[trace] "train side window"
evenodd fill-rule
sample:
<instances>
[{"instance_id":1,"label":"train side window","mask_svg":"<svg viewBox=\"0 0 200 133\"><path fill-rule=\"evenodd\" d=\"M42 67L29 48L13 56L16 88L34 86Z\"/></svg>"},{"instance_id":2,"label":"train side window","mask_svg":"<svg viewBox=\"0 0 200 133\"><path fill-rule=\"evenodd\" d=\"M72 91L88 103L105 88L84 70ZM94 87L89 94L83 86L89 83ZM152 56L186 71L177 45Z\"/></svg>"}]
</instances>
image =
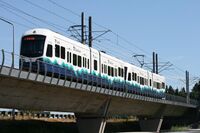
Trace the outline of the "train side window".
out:
<instances>
[{"instance_id":1,"label":"train side window","mask_svg":"<svg viewBox=\"0 0 200 133\"><path fill-rule=\"evenodd\" d=\"M110 77L111 73L110 74L111 70L110 66L108 66L108 67L108 74Z\"/></svg>"},{"instance_id":2,"label":"train side window","mask_svg":"<svg viewBox=\"0 0 200 133\"><path fill-rule=\"evenodd\" d=\"M83 56L83 67L85 67L85 58Z\"/></svg>"},{"instance_id":3,"label":"train side window","mask_svg":"<svg viewBox=\"0 0 200 133\"><path fill-rule=\"evenodd\" d=\"M117 77L117 68L115 68L115 77Z\"/></svg>"},{"instance_id":4,"label":"train side window","mask_svg":"<svg viewBox=\"0 0 200 133\"><path fill-rule=\"evenodd\" d=\"M145 81L144 78L141 78L142 82L140 83L143 85L145 85Z\"/></svg>"},{"instance_id":5,"label":"train side window","mask_svg":"<svg viewBox=\"0 0 200 133\"><path fill-rule=\"evenodd\" d=\"M88 70L90 67L90 63L88 58L87 66L88 64Z\"/></svg>"},{"instance_id":6,"label":"train side window","mask_svg":"<svg viewBox=\"0 0 200 133\"><path fill-rule=\"evenodd\" d=\"M60 46L56 44L55 47L55 55L56 57L60 57Z\"/></svg>"},{"instance_id":7,"label":"train side window","mask_svg":"<svg viewBox=\"0 0 200 133\"><path fill-rule=\"evenodd\" d=\"M87 61L85 57L84 65L85 63L85 68L87 68Z\"/></svg>"},{"instance_id":8,"label":"train side window","mask_svg":"<svg viewBox=\"0 0 200 133\"><path fill-rule=\"evenodd\" d=\"M120 78L121 74L121 70L118 66L118 75Z\"/></svg>"},{"instance_id":9,"label":"train side window","mask_svg":"<svg viewBox=\"0 0 200 133\"><path fill-rule=\"evenodd\" d=\"M142 78L140 76L140 84L142 84Z\"/></svg>"},{"instance_id":10,"label":"train side window","mask_svg":"<svg viewBox=\"0 0 200 133\"><path fill-rule=\"evenodd\" d=\"M137 82L140 83L140 78L141 77L137 76Z\"/></svg>"},{"instance_id":11,"label":"train side window","mask_svg":"<svg viewBox=\"0 0 200 133\"><path fill-rule=\"evenodd\" d=\"M103 68L104 65L102 63L102 67L101 65L102 69L101 73L105 72L104 71L104 66Z\"/></svg>"},{"instance_id":12,"label":"train side window","mask_svg":"<svg viewBox=\"0 0 200 133\"><path fill-rule=\"evenodd\" d=\"M120 76L124 77L124 70L122 68L121 71L122 75Z\"/></svg>"},{"instance_id":13,"label":"train side window","mask_svg":"<svg viewBox=\"0 0 200 133\"><path fill-rule=\"evenodd\" d=\"M133 71L132 74L132 79L134 82L135 76L134 78L135 75Z\"/></svg>"},{"instance_id":14,"label":"train side window","mask_svg":"<svg viewBox=\"0 0 200 133\"><path fill-rule=\"evenodd\" d=\"M97 60L94 60L94 70L98 71L97 70Z\"/></svg>"},{"instance_id":15,"label":"train side window","mask_svg":"<svg viewBox=\"0 0 200 133\"><path fill-rule=\"evenodd\" d=\"M128 73L128 81L131 81L131 73Z\"/></svg>"},{"instance_id":16,"label":"train side window","mask_svg":"<svg viewBox=\"0 0 200 133\"><path fill-rule=\"evenodd\" d=\"M145 85L145 80L146 79L142 78L142 84Z\"/></svg>"},{"instance_id":17,"label":"train side window","mask_svg":"<svg viewBox=\"0 0 200 133\"><path fill-rule=\"evenodd\" d=\"M157 82L157 87L159 90L161 86L159 85L161 84Z\"/></svg>"},{"instance_id":18,"label":"train side window","mask_svg":"<svg viewBox=\"0 0 200 133\"><path fill-rule=\"evenodd\" d=\"M70 59L69 53L67 50L67 62L70 62L70 60L69 57Z\"/></svg>"},{"instance_id":19,"label":"train side window","mask_svg":"<svg viewBox=\"0 0 200 133\"><path fill-rule=\"evenodd\" d=\"M114 74L114 70L112 66L111 68L111 75L113 78Z\"/></svg>"},{"instance_id":20,"label":"train side window","mask_svg":"<svg viewBox=\"0 0 200 133\"><path fill-rule=\"evenodd\" d=\"M77 66L77 55L75 54L73 54L73 65L76 66Z\"/></svg>"},{"instance_id":21,"label":"train side window","mask_svg":"<svg viewBox=\"0 0 200 133\"><path fill-rule=\"evenodd\" d=\"M133 72L132 75L132 76L133 79L131 80L136 81L137 81L137 74Z\"/></svg>"},{"instance_id":22,"label":"train side window","mask_svg":"<svg viewBox=\"0 0 200 133\"><path fill-rule=\"evenodd\" d=\"M61 46L61 58L64 59L65 59L65 48Z\"/></svg>"},{"instance_id":23,"label":"train side window","mask_svg":"<svg viewBox=\"0 0 200 133\"><path fill-rule=\"evenodd\" d=\"M150 86L152 86L152 82L150 78L150 82L149 80L150 84Z\"/></svg>"},{"instance_id":24,"label":"train side window","mask_svg":"<svg viewBox=\"0 0 200 133\"><path fill-rule=\"evenodd\" d=\"M81 67L82 61L81 60L81 56L78 56L78 66Z\"/></svg>"},{"instance_id":25,"label":"train side window","mask_svg":"<svg viewBox=\"0 0 200 133\"><path fill-rule=\"evenodd\" d=\"M165 89L165 84L166 83L162 82L162 89Z\"/></svg>"},{"instance_id":26,"label":"train side window","mask_svg":"<svg viewBox=\"0 0 200 133\"><path fill-rule=\"evenodd\" d=\"M70 64L71 62L71 51L70 53Z\"/></svg>"},{"instance_id":27,"label":"train side window","mask_svg":"<svg viewBox=\"0 0 200 133\"><path fill-rule=\"evenodd\" d=\"M52 45L48 44L47 49L46 56L48 57L52 57Z\"/></svg>"},{"instance_id":28,"label":"train side window","mask_svg":"<svg viewBox=\"0 0 200 133\"><path fill-rule=\"evenodd\" d=\"M107 65L104 64L104 73L107 74Z\"/></svg>"},{"instance_id":29,"label":"train side window","mask_svg":"<svg viewBox=\"0 0 200 133\"><path fill-rule=\"evenodd\" d=\"M135 73L135 81L137 81L137 73Z\"/></svg>"}]
</instances>

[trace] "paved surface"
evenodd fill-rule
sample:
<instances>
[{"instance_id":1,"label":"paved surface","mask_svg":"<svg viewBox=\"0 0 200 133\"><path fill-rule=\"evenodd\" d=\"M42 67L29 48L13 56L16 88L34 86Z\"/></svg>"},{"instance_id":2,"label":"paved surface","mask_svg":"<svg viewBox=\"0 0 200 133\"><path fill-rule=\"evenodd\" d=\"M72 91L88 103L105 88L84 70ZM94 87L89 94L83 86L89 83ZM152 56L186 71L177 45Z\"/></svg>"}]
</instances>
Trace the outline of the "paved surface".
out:
<instances>
[{"instance_id":1,"label":"paved surface","mask_svg":"<svg viewBox=\"0 0 200 133\"><path fill-rule=\"evenodd\" d=\"M163 133L200 133L200 129L191 129L187 131L177 132L160 132ZM115 132L118 133L156 133L154 132Z\"/></svg>"},{"instance_id":2,"label":"paved surface","mask_svg":"<svg viewBox=\"0 0 200 133\"><path fill-rule=\"evenodd\" d=\"M200 133L200 129L189 129L191 130L180 132L165 132L168 133Z\"/></svg>"}]
</instances>

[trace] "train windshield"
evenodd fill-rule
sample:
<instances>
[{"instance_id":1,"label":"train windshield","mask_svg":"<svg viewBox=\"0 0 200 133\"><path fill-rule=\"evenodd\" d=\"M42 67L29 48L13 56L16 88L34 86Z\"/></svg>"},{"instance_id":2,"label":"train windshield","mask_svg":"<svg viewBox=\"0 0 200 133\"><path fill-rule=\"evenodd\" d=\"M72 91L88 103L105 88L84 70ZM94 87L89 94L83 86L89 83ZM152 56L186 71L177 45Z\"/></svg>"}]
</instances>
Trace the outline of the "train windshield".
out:
<instances>
[{"instance_id":1,"label":"train windshield","mask_svg":"<svg viewBox=\"0 0 200 133\"><path fill-rule=\"evenodd\" d=\"M21 47L21 55L28 57L38 57L43 55L44 45L46 37L47 36L39 35L28 35L30 36L25 36L22 38Z\"/></svg>"}]
</instances>

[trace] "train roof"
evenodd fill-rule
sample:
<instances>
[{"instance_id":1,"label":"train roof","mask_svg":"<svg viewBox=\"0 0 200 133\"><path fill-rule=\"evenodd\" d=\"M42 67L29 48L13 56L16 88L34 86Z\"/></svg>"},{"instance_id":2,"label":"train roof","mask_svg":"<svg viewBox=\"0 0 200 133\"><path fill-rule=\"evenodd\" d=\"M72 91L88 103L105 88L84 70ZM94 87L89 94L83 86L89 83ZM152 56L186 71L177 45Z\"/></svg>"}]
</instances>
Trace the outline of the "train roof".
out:
<instances>
[{"instance_id":1,"label":"train roof","mask_svg":"<svg viewBox=\"0 0 200 133\"><path fill-rule=\"evenodd\" d=\"M29 30L26 32L25 32L23 36L30 35L34 35L32 34L39 35L52 36L56 38L58 38L62 40L71 44L76 45L80 47L82 47L86 49L88 49L90 48L86 46L79 42L64 36L64 35L61 34L56 32L49 29L41 28L36 28Z\"/></svg>"}]
</instances>

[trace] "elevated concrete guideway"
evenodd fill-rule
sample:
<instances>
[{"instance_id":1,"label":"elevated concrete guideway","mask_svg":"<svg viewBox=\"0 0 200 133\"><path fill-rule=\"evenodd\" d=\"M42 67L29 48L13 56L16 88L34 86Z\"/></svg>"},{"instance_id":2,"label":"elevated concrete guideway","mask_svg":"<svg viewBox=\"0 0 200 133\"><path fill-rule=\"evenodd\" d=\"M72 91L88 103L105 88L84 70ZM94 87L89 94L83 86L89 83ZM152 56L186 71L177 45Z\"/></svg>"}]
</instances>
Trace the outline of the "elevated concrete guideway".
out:
<instances>
[{"instance_id":1,"label":"elevated concrete guideway","mask_svg":"<svg viewBox=\"0 0 200 133\"><path fill-rule=\"evenodd\" d=\"M41 110L58 111L75 112L77 119L77 123L81 133L103 133L106 124L105 120L106 116L111 115L124 114L128 115L143 116L149 116L150 120L141 119L141 127L145 130L159 131L164 116L181 116L191 111L195 111L198 105L192 104L187 104L185 100L185 102L181 102L173 101L162 99L158 99L142 96L137 95L125 92L115 91L116 90L102 88L94 85L85 84L76 82L72 82L72 80L65 80L58 78L51 77L44 75L40 75L39 72L33 73L30 71L23 71L19 69L13 67L13 65L9 66L5 66L3 62L0 66L0 108L12 108L32 110ZM146 123L158 123L148 127L146 127Z\"/></svg>"},{"instance_id":2,"label":"elevated concrete guideway","mask_svg":"<svg viewBox=\"0 0 200 133\"><path fill-rule=\"evenodd\" d=\"M2 67L0 74L0 107L5 108L12 108L32 110L45 110L58 111L75 112L78 119L77 121L81 132L86 133L89 127L92 131L90 132L99 132L103 133L106 124L104 118L108 115L125 114L129 115L144 116L150 116L154 118L159 118L160 121L160 116L180 116L196 108L196 105L189 104L158 99L148 98L150 97L139 96L132 94L128 94L124 92L117 92L113 90L109 90L92 86L83 85L79 83L67 81L57 79L23 71L17 69L13 69L9 67ZM153 129L149 129L149 127L142 127L148 131L151 130L156 131L161 127L156 127ZM154 119L149 122L154 124L158 119ZM141 121L141 126L144 125L144 121ZM158 124L161 122L158 120ZM91 129L91 126L95 128ZM85 127L89 126L88 128Z\"/></svg>"},{"instance_id":3,"label":"elevated concrete guideway","mask_svg":"<svg viewBox=\"0 0 200 133\"><path fill-rule=\"evenodd\" d=\"M95 86L83 85L84 84L69 81L65 81L61 79L53 78L46 76L36 74L18 70L7 67L2 67L0 74L0 107L11 108L26 109L41 110L64 111L82 113L94 114L98 114L98 110L111 98L109 108L107 112L108 115L118 114L137 115L151 115L149 116L155 115L164 108L163 115L166 116L181 116L186 111L190 108L196 108L196 105L171 101L164 100L160 99L156 99L142 96L138 96L133 94L129 94L125 92L118 92L113 90L109 90L101 88Z\"/></svg>"}]
</instances>

